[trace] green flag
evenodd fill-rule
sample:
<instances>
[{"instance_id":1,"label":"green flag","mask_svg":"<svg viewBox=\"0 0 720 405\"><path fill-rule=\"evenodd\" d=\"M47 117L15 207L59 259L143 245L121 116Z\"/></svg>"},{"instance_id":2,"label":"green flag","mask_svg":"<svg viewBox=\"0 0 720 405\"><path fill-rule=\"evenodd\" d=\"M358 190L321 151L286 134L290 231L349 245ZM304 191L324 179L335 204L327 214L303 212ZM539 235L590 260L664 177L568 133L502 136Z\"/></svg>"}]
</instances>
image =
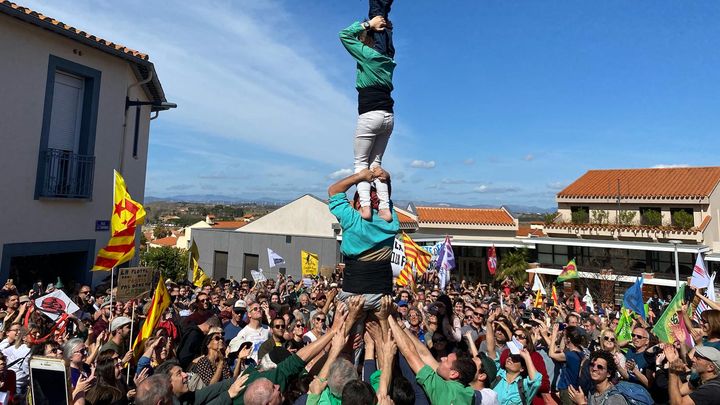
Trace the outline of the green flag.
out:
<instances>
[{"instance_id":1,"label":"green flag","mask_svg":"<svg viewBox=\"0 0 720 405\"><path fill-rule=\"evenodd\" d=\"M572 279L576 279L579 278L575 258L571 259L565 267L564 265L562 272L558 276L556 282L559 283Z\"/></svg>"},{"instance_id":2,"label":"green flag","mask_svg":"<svg viewBox=\"0 0 720 405\"><path fill-rule=\"evenodd\" d=\"M627 341L631 340L632 328L633 321L630 315L630 310L622 306L620 318L617 326L615 330L615 334L618 341Z\"/></svg>"},{"instance_id":3,"label":"green flag","mask_svg":"<svg viewBox=\"0 0 720 405\"><path fill-rule=\"evenodd\" d=\"M684 295L685 284L683 283L673 299L658 320L652 330L652 331L658 338L662 342L671 344L676 340L673 334L673 329L681 327L680 319L677 313L682 307Z\"/></svg>"}]
</instances>

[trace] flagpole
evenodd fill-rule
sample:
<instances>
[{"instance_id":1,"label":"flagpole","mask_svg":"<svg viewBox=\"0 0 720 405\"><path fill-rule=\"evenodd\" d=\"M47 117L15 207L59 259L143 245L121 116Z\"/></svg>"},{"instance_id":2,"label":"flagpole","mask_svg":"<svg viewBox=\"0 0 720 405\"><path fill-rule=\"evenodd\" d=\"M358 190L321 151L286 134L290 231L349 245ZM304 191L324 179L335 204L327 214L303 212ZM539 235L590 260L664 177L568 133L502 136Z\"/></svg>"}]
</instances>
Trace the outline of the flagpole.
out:
<instances>
[{"instance_id":1,"label":"flagpole","mask_svg":"<svg viewBox=\"0 0 720 405\"><path fill-rule=\"evenodd\" d=\"M130 331L129 350L132 350L133 346L133 333L135 318L135 310L137 305L133 301L131 318ZM131 361L128 365L126 382L129 386L130 374L130 370L132 362Z\"/></svg>"},{"instance_id":2,"label":"flagpole","mask_svg":"<svg viewBox=\"0 0 720 405\"><path fill-rule=\"evenodd\" d=\"M111 280L110 291L110 305L109 305L111 313L110 316L110 321L114 317L113 298L113 292L114 282L113 278L115 266L112 266L110 272L111 270L110 276ZM114 214L115 204L117 184L117 174L120 173L116 170L114 170L113 175L113 216ZM113 236L112 216L111 217L111 241ZM110 327L110 325L107 326Z\"/></svg>"},{"instance_id":3,"label":"flagpole","mask_svg":"<svg viewBox=\"0 0 720 405\"><path fill-rule=\"evenodd\" d=\"M111 268L111 272L110 276L111 280L110 291L110 310L111 312L110 319L114 318L113 297L113 293L114 283L113 276L115 267L114 266Z\"/></svg>"}]
</instances>

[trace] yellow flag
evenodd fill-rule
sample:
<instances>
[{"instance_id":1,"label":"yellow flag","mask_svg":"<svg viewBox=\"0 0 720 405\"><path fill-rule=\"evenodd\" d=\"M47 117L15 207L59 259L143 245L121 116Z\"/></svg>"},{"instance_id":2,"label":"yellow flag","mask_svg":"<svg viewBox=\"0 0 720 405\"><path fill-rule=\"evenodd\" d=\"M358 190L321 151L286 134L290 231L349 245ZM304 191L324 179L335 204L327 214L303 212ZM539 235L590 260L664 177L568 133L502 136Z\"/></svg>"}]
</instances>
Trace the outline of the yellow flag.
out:
<instances>
[{"instance_id":1,"label":"yellow flag","mask_svg":"<svg viewBox=\"0 0 720 405\"><path fill-rule=\"evenodd\" d=\"M536 293L536 299L535 297L534 307L537 308L542 308L542 298L541 291L539 288Z\"/></svg>"},{"instance_id":2,"label":"yellow flag","mask_svg":"<svg viewBox=\"0 0 720 405\"><path fill-rule=\"evenodd\" d=\"M199 266L199 252L196 244L194 240L193 241L190 250L190 254L191 262L193 270L193 276L192 283L197 287L202 287L205 285L210 283L210 279Z\"/></svg>"},{"instance_id":3,"label":"yellow flag","mask_svg":"<svg viewBox=\"0 0 720 405\"><path fill-rule=\"evenodd\" d=\"M301 262L302 276L305 277L317 276L319 268L319 259L317 254L312 253L301 250Z\"/></svg>"},{"instance_id":4,"label":"yellow flag","mask_svg":"<svg viewBox=\"0 0 720 405\"><path fill-rule=\"evenodd\" d=\"M138 351L144 341L151 336L162 315L169 306L171 298L166 288L163 277L161 275L160 277L154 293L146 319L133 345L133 351L135 352L136 358L139 354Z\"/></svg>"},{"instance_id":5,"label":"yellow flag","mask_svg":"<svg viewBox=\"0 0 720 405\"><path fill-rule=\"evenodd\" d=\"M114 171L114 195L113 210L110 222L111 228L111 238L106 246L99 251L92 271L101 270L109 270L132 259L135 254L135 240L136 228L144 223L146 213L142 205L132 199L127 190L123 177L116 171Z\"/></svg>"}]
</instances>

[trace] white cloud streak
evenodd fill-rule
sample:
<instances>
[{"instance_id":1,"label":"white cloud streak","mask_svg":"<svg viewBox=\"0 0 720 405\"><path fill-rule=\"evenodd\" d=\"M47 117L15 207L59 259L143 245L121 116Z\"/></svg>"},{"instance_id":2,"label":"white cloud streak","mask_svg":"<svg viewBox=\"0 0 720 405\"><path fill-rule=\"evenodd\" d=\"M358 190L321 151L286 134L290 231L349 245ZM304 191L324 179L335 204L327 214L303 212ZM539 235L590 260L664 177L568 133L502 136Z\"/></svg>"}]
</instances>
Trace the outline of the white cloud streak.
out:
<instances>
[{"instance_id":1,"label":"white cloud streak","mask_svg":"<svg viewBox=\"0 0 720 405\"><path fill-rule=\"evenodd\" d=\"M413 160L410 164L411 167L416 168L427 169L431 169L435 168L436 164L435 161Z\"/></svg>"}]
</instances>

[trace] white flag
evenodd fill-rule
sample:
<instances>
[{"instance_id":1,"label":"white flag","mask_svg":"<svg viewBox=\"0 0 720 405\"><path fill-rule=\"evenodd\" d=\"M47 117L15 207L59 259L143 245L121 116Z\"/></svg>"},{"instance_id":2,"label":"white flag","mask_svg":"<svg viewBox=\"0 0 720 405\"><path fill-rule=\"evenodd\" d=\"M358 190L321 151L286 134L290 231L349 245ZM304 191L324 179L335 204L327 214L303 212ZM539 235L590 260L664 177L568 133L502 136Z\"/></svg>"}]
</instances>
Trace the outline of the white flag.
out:
<instances>
[{"instance_id":1,"label":"white flag","mask_svg":"<svg viewBox=\"0 0 720 405\"><path fill-rule=\"evenodd\" d=\"M707 288L705 292L705 297L711 300L716 302L716 297L714 284L716 273L713 273L709 281ZM711 309L704 301L700 301L695 310L693 317L696 321L700 322L701 319L700 314L705 311Z\"/></svg>"},{"instance_id":2,"label":"white flag","mask_svg":"<svg viewBox=\"0 0 720 405\"><path fill-rule=\"evenodd\" d=\"M267 278L264 276L262 268L257 270L251 270L251 275L253 279L256 283L267 281Z\"/></svg>"},{"instance_id":3,"label":"white flag","mask_svg":"<svg viewBox=\"0 0 720 405\"><path fill-rule=\"evenodd\" d=\"M61 290L56 290L53 292L38 298L35 301L35 306L53 320L57 320L63 312L70 314L77 312L80 308Z\"/></svg>"},{"instance_id":4,"label":"white flag","mask_svg":"<svg viewBox=\"0 0 720 405\"><path fill-rule=\"evenodd\" d=\"M536 274L534 278L534 280L533 285L531 289L532 291L536 291L540 290L541 294L543 295L547 295L547 293L545 289L540 280L540 278L538 274Z\"/></svg>"},{"instance_id":5,"label":"white flag","mask_svg":"<svg viewBox=\"0 0 720 405\"><path fill-rule=\"evenodd\" d=\"M269 263L269 267L272 268L276 266L281 264L285 264L285 260L279 255L269 248L267 248L268 254Z\"/></svg>"},{"instance_id":6,"label":"white flag","mask_svg":"<svg viewBox=\"0 0 720 405\"><path fill-rule=\"evenodd\" d=\"M582 300L586 303L587 308L590 309L591 312L594 312L594 305L593 300L588 288L586 288L586 293Z\"/></svg>"},{"instance_id":7,"label":"white flag","mask_svg":"<svg viewBox=\"0 0 720 405\"><path fill-rule=\"evenodd\" d=\"M706 267L701 253L699 253L694 267L690 285L699 288L706 288L710 282L710 278Z\"/></svg>"},{"instance_id":8,"label":"white flag","mask_svg":"<svg viewBox=\"0 0 720 405\"><path fill-rule=\"evenodd\" d=\"M444 291L447 282L448 276L448 271L445 267L441 267L438 271L438 275L440 286L440 291Z\"/></svg>"}]
</instances>

